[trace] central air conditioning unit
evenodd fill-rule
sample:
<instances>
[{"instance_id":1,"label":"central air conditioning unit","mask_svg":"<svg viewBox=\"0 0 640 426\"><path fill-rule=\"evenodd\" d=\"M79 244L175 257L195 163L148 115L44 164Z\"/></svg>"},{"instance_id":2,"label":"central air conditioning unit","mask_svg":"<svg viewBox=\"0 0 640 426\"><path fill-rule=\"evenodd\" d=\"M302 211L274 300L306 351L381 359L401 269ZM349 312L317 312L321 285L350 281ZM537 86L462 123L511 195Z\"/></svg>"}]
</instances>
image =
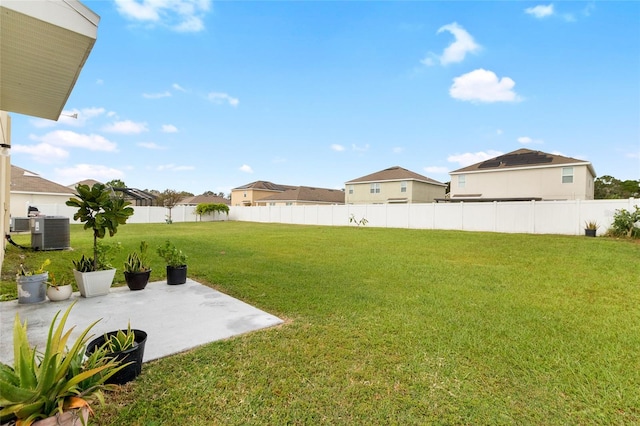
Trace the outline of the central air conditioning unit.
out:
<instances>
[{"instance_id":1,"label":"central air conditioning unit","mask_svg":"<svg viewBox=\"0 0 640 426\"><path fill-rule=\"evenodd\" d=\"M10 232L30 232L30 218L26 217L12 217L10 220Z\"/></svg>"},{"instance_id":2,"label":"central air conditioning unit","mask_svg":"<svg viewBox=\"0 0 640 426\"><path fill-rule=\"evenodd\" d=\"M69 218L62 216L41 216L39 217L30 218L31 228L31 247L35 250L61 250L70 248Z\"/></svg>"}]
</instances>

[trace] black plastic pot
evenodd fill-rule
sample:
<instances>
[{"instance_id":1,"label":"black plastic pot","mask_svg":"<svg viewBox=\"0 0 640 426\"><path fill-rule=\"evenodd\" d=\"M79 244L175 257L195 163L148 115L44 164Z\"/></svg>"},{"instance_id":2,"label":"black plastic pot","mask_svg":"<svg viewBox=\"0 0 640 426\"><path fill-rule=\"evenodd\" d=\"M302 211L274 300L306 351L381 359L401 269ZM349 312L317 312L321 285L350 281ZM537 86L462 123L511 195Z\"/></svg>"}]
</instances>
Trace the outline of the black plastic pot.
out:
<instances>
[{"instance_id":1,"label":"black plastic pot","mask_svg":"<svg viewBox=\"0 0 640 426\"><path fill-rule=\"evenodd\" d=\"M126 366L108 379L105 383L121 385L129 382L133 380L141 373L144 353L144 349L147 338L147 333L141 330L134 329L133 331L135 336L134 341L137 343L134 347L124 351L110 353L106 355L123 364L133 362ZM105 336L103 335L91 341L87 346L86 353L88 356L105 343ZM107 337L114 335L118 332L116 331L106 333Z\"/></svg>"},{"instance_id":2,"label":"black plastic pot","mask_svg":"<svg viewBox=\"0 0 640 426\"><path fill-rule=\"evenodd\" d=\"M187 265L183 265L178 267L168 266L166 267L167 279L167 284L171 285L175 285L182 284L186 283L187 275Z\"/></svg>"},{"instance_id":3,"label":"black plastic pot","mask_svg":"<svg viewBox=\"0 0 640 426\"><path fill-rule=\"evenodd\" d=\"M125 271L124 274L125 280L130 290L135 291L144 289L149 281L151 270L144 272L129 272Z\"/></svg>"},{"instance_id":4,"label":"black plastic pot","mask_svg":"<svg viewBox=\"0 0 640 426\"><path fill-rule=\"evenodd\" d=\"M596 229L585 229L585 236L592 237L596 237Z\"/></svg>"}]
</instances>

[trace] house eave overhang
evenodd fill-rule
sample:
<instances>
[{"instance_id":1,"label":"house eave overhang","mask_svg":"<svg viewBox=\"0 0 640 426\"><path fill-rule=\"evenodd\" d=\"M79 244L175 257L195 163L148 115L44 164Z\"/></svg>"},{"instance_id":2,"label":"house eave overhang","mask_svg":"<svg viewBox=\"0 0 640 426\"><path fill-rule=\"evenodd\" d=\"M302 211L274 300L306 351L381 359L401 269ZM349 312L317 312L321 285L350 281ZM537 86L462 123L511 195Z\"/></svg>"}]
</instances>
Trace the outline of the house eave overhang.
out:
<instances>
[{"instance_id":1,"label":"house eave overhang","mask_svg":"<svg viewBox=\"0 0 640 426\"><path fill-rule=\"evenodd\" d=\"M481 173L500 172L504 172L520 170L545 169L552 168L570 167L579 166L586 166L590 171L594 177L596 176L594 168L590 162L573 162L575 163L552 164L553 165L548 164L536 166L518 167L496 168L485 169L479 170L465 170L463 169L449 172L449 175L453 176L454 175L477 174Z\"/></svg>"},{"instance_id":2,"label":"house eave overhang","mask_svg":"<svg viewBox=\"0 0 640 426\"><path fill-rule=\"evenodd\" d=\"M58 120L82 69L96 41L99 16L77 0L26 1L22 0L3 0L0 4L0 110L53 120Z\"/></svg>"},{"instance_id":3,"label":"house eave overhang","mask_svg":"<svg viewBox=\"0 0 640 426\"><path fill-rule=\"evenodd\" d=\"M404 181L406 182L410 181L419 182L436 186L441 186L446 187L447 185L443 183L435 181L428 181L420 179L412 178L396 178L392 179L372 180L361 181L355 180L357 181L351 181L345 182L345 185L364 184L377 183L400 182Z\"/></svg>"}]
</instances>

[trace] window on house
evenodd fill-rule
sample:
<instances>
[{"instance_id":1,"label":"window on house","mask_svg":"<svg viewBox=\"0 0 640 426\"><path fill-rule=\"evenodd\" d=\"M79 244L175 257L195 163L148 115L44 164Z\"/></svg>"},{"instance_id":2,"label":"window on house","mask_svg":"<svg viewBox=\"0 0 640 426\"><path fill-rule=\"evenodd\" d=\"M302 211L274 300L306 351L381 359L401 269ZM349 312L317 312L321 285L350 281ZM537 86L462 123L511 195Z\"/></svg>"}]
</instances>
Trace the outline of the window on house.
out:
<instances>
[{"instance_id":1,"label":"window on house","mask_svg":"<svg viewBox=\"0 0 640 426\"><path fill-rule=\"evenodd\" d=\"M458 187L460 188L464 188L466 184L466 176L464 175L458 175Z\"/></svg>"},{"instance_id":2,"label":"window on house","mask_svg":"<svg viewBox=\"0 0 640 426\"><path fill-rule=\"evenodd\" d=\"M573 183L574 174L573 173L573 167L563 167L562 170L562 183Z\"/></svg>"},{"instance_id":3,"label":"window on house","mask_svg":"<svg viewBox=\"0 0 640 426\"><path fill-rule=\"evenodd\" d=\"M407 191L407 183L406 181L402 181L400 185L401 187L401 191L402 193L406 193Z\"/></svg>"},{"instance_id":4,"label":"window on house","mask_svg":"<svg viewBox=\"0 0 640 426\"><path fill-rule=\"evenodd\" d=\"M348 192L349 190L349 194L353 194L354 189L353 185L349 185Z\"/></svg>"},{"instance_id":5,"label":"window on house","mask_svg":"<svg viewBox=\"0 0 640 426\"><path fill-rule=\"evenodd\" d=\"M247 197L247 193L245 191L243 195L245 199Z\"/></svg>"},{"instance_id":6,"label":"window on house","mask_svg":"<svg viewBox=\"0 0 640 426\"><path fill-rule=\"evenodd\" d=\"M375 193L380 193L380 183L372 183L370 186L370 193L374 194Z\"/></svg>"},{"instance_id":7,"label":"window on house","mask_svg":"<svg viewBox=\"0 0 640 426\"><path fill-rule=\"evenodd\" d=\"M285 206L286 205L287 206L291 206L294 204L291 202L286 202Z\"/></svg>"}]
</instances>

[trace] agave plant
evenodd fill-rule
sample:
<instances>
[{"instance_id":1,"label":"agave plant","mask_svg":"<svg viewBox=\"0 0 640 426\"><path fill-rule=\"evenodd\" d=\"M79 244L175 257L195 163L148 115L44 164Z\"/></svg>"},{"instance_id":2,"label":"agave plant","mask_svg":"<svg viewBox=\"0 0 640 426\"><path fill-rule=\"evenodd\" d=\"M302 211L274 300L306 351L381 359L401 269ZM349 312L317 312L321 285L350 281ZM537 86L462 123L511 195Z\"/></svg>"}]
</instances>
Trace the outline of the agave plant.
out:
<instances>
[{"instance_id":1,"label":"agave plant","mask_svg":"<svg viewBox=\"0 0 640 426\"><path fill-rule=\"evenodd\" d=\"M71 409L87 407L94 401L104 402L103 391L113 388L104 382L123 367L106 356L104 350L94 352L84 360L85 347L90 337L88 333L97 321L88 326L68 349L67 345L73 327L65 332L64 327L74 302L64 313L56 327L55 323L61 311L55 315L50 326L44 353L39 352L29 344L27 336L27 322L22 323L17 313L14 323L13 341L14 345L14 363L13 367L0 363L0 422L16 420L17 424L27 426L37 420L55 415Z\"/></svg>"}]
</instances>

